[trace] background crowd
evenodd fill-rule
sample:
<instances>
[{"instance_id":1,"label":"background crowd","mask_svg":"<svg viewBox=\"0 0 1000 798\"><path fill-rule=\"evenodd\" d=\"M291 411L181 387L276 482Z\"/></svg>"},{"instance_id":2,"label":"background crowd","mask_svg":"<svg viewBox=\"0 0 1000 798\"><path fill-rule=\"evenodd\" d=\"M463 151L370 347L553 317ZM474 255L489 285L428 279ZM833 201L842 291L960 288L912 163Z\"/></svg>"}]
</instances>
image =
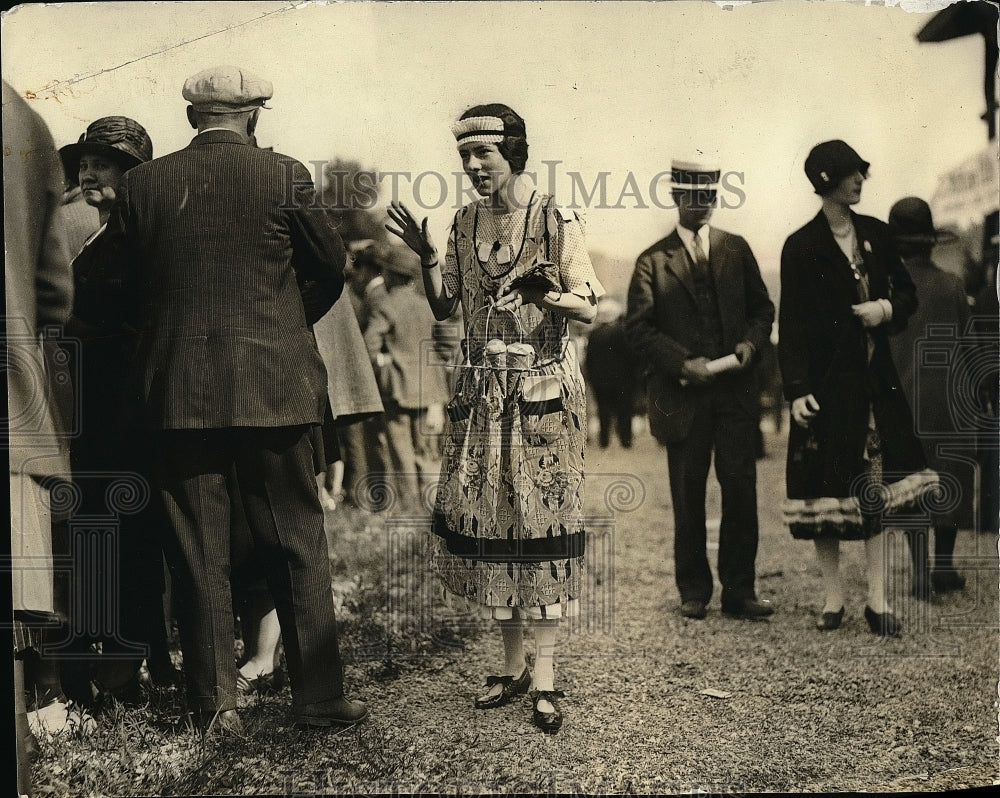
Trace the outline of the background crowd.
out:
<instances>
[{"instance_id":1,"label":"background crowd","mask_svg":"<svg viewBox=\"0 0 1000 798\"><path fill-rule=\"evenodd\" d=\"M137 322L105 288L119 278L108 266L125 249L152 252L151 233L130 226L158 191L153 169L126 174L153 160L153 144L142 125L125 115L96 119L75 144L63 146L57 215L52 164L40 159L41 176L5 175L5 190L31 184L37 193L24 199L26 217L36 214L34 248L8 255L8 285L17 270L35 287L12 305L27 319L28 356L45 385L47 423L78 431L69 444L11 464L13 506L50 507L51 517L17 518L11 532L51 540L42 557L68 551L81 519L112 515L106 554L80 558L72 579L41 585L39 598L23 588L17 653L24 703L19 734L28 754L35 736L93 724L91 713L110 697L126 698L145 683L178 685L186 675L196 725L239 730L230 712L233 693L280 689L288 669L300 721L322 725L360 720L365 709L309 682L310 630L297 636L294 603L262 556L262 485L246 476L248 463L265 472L262 452L281 450L283 475L295 464L298 478L287 492L316 488L299 518L321 532L323 515L346 503L367 511L431 518L439 485L449 401L458 391L463 339L472 321L457 302L438 314L426 287L427 258L389 239L378 215L342 206L336 236L324 244L307 222L293 221L291 238L313 258L277 296L299 296L316 351L311 376L325 372L322 407L287 416L267 410L268 423L303 429L292 444L209 437L194 445L177 431L251 427L240 392L288 407L296 389L278 360L257 387L232 374L233 412L220 422L218 406L195 408L199 375L178 370L173 385L145 385L160 405L162 448L172 461L167 472L139 435L138 409L125 400ZM845 474L822 474L820 491L794 483L838 462L805 462L824 447L809 441L809 420L836 390L859 398L825 436L848 430L863 443L865 473L920 473L925 465L959 485L960 501L934 514L931 527L908 527L915 597L962 588L963 578L950 559L958 527L995 532L995 372L961 365L974 344L955 338L953 368L937 372L952 396L957 378L980 417L993 419L967 454L983 467L957 471L930 441L959 431L942 389L913 367L937 326L996 341L995 233L965 275L950 275L933 264L933 250L947 235L935 227L926 202L911 196L894 205L886 226L857 220L848 209L857 199L828 197L846 181L867 179L868 163L849 148L805 169L830 225L790 237L783 260L780 325L772 326L779 297L770 297L744 239L706 228L696 195L719 180L716 167L674 161L671 178L680 209L678 231L640 256L628 297L592 294L596 320L566 328L579 357L596 421L580 432L592 445L629 447L648 427L667 446L681 612L703 618L713 586L705 551L704 484L713 454L724 497L719 566L724 611L739 618L764 618L774 610L753 594L756 528L736 529L728 519L756 517L752 462L766 447L763 429L779 430L786 419L781 391L793 407L788 498L811 502ZM866 616L874 634L898 634L899 625L877 593L882 564L870 533L817 535L816 507L796 507L789 525L795 535L815 539L826 594L820 629L835 630L845 610L832 538L863 537L871 551ZM794 264L816 259L811 240L827 232L833 260L843 253L855 274L850 303L864 328L841 361L839 340L805 343L825 317L838 329L828 296L803 284ZM191 126L228 144L219 115L248 114L247 149L264 164L271 152L256 146L253 127L267 91L221 98L196 81L185 89ZM210 521L232 545L223 552L168 551L186 543L177 530L188 525L190 548L208 526L193 508L215 484L187 480L222 445L233 452L219 467L224 485ZM652 275L680 258L694 314L682 324ZM5 85L4 140L47 141L37 116L18 108L27 132L13 130L20 99ZM712 392L678 391L665 377L707 387L714 379L702 368L732 352L737 356L739 383L720 380ZM102 607L87 604L111 575L120 577L116 621L101 626ZM507 672L481 700L485 709L522 681L503 626ZM232 601L199 594L199 557L224 576ZM141 477L132 489L150 496L124 511L111 505L122 473ZM889 432L887 418L906 418L884 404L902 387L914 419L902 432ZM184 675L171 662L168 641L172 617L178 617L186 654ZM535 725L552 727L558 695L548 675ZM742 274L738 313L721 312L732 285L717 276L732 267ZM77 498L60 516L53 498L71 473ZM245 646L244 660L228 667L235 612ZM38 332L48 324L62 325L71 346L59 349ZM683 352L666 351L660 335L682 340L692 328L700 331ZM207 610L227 617L199 638L193 631ZM199 682L195 661L212 649L214 675ZM868 331L905 322L905 337ZM178 285L145 286L143 300ZM890 259L893 293L877 261ZM290 544L275 538L264 550L286 552ZM816 350L832 352L834 363L815 363ZM337 661L335 634L333 641L322 660ZM44 657L54 647L70 657ZM987 325L969 328L971 316Z\"/></svg>"}]
</instances>

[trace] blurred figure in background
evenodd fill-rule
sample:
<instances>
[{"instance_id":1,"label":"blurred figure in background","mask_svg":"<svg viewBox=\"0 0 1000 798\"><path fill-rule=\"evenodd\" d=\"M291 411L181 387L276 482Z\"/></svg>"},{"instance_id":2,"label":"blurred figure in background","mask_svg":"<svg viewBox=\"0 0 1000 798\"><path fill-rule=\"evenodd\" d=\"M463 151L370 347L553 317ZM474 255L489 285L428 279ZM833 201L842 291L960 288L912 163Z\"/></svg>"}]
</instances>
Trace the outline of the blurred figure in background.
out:
<instances>
[{"instance_id":1,"label":"blurred figure in background","mask_svg":"<svg viewBox=\"0 0 1000 798\"><path fill-rule=\"evenodd\" d=\"M386 468L384 459L385 437L383 417L379 414L338 425L338 434L344 465L342 480L343 500L356 506L366 507L370 504L365 497L373 495L374 481L382 478L374 475L383 474ZM368 238L350 243L349 250L353 255L345 271L347 282L346 294L356 317L356 323L362 334L368 323L374 303L385 295L384 278L380 272L389 248ZM362 342L366 365L372 366ZM322 348L324 336L318 336Z\"/></svg>"},{"instance_id":2,"label":"blurred figure in background","mask_svg":"<svg viewBox=\"0 0 1000 798\"><path fill-rule=\"evenodd\" d=\"M444 406L448 399L447 373L431 335L435 321L427 300L414 284L421 273L419 257L408 248L398 247L389 252L382 267L386 293L373 301L364 337L369 356L374 366L385 409L384 423L386 446L387 476L392 480L399 507L405 512L427 512L422 492L436 484L439 470L439 437L444 427Z\"/></svg>"},{"instance_id":3,"label":"blurred figure in background","mask_svg":"<svg viewBox=\"0 0 1000 798\"><path fill-rule=\"evenodd\" d=\"M950 406L955 395L954 386L961 384L962 357L958 347L971 315L962 279L941 269L930 258L934 245L950 234L935 229L929 204L916 197L907 197L892 205L888 219L889 230L916 288L918 304L905 329L888 340L901 385L914 415L915 430L922 443L929 467L942 476L950 475L961 487L959 503L951 511L934 514L934 571L930 566L928 532L926 528L905 528L913 565L911 596L928 600L933 585L934 592L947 592L961 589L966 582L954 567L953 556L960 518L971 520L972 488L954 455L946 456L938 452L941 443L954 450L957 432ZM953 336L943 340L956 348L947 368L922 368L920 341L927 342L936 334L931 325L936 325L939 338L943 329L951 329Z\"/></svg>"},{"instance_id":4,"label":"blurred figure in background","mask_svg":"<svg viewBox=\"0 0 1000 798\"><path fill-rule=\"evenodd\" d=\"M47 370L41 335L44 326L64 324L71 312L73 287L68 252L59 213L62 180L54 143L44 122L4 80L2 84L4 146L21 155L4 159L5 282L6 290L5 366L8 389L8 428L6 442L9 449L14 663L15 737L19 794L31 793L31 760L40 753L31 725L40 733L63 731L73 719L62 691L56 663L42 659L45 628L59 622L54 588L51 489L59 489L53 479L70 474L62 415L56 407L51 373ZM35 700L29 723L26 688Z\"/></svg>"},{"instance_id":5,"label":"blurred figure in background","mask_svg":"<svg viewBox=\"0 0 1000 798\"><path fill-rule=\"evenodd\" d=\"M632 421L639 382L637 365L627 339L624 321L625 305L613 298L605 296L600 299L593 328L588 337L584 362L584 374L593 392L599 421L599 447L608 448L613 426L623 448L632 448Z\"/></svg>"},{"instance_id":6,"label":"blurred figure in background","mask_svg":"<svg viewBox=\"0 0 1000 798\"><path fill-rule=\"evenodd\" d=\"M985 244L983 252L985 280L981 289L977 292L972 309L975 327L975 336L984 350L981 357L985 368L973 375L982 420L977 441L977 458L979 465L979 513L978 524L981 532L997 534L1000 523L1000 304L998 300L997 267L1000 256L1000 236L998 232L998 214L994 213L989 218L985 234Z\"/></svg>"}]
</instances>

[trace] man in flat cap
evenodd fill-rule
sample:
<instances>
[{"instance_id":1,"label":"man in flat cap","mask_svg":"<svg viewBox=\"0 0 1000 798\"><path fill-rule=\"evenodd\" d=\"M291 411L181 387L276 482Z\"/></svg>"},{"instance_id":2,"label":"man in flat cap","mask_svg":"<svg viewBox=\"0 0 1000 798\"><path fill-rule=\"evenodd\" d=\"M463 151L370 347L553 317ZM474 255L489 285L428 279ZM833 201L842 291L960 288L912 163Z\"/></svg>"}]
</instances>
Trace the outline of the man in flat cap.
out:
<instances>
[{"instance_id":1,"label":"man in flat cap","mask_svg":"<svg viewBox=\"0 0 1000 798\"><path fill-rule=\"evenodd\" d=\"M671 171L672 193L680 219L675 231L640 254L629 286L626 333L640 361L648 363L648 412L652 434L667 447L669 478L675 522L674 539L675 573L684 617L704 619L714 585L706 551L706 480L714 452L716 474L722 492L722 515L719 536L718 568L723 612L733 617L764 618L773 612L768 602L756 600L755 564L758 542L755 448L758 407L752 370L770 334L775 312L751 250L744 239L708 225L716 203L720 171L712 165L674 160Z\"/></svg>"},{"instance_id":2,"label":"man in flat cap","mask_svg":"<svg viewBox=\"0 0 1000 798\"><path fill-rule=\"evenodd\" d=\"M363 703L344 698L323 516L314 475L310 429L325 416L327 378L311 327L335 302L343 289L344 247L327 213L315 204L315 191L307 169L294 159L251 145L260 111L272 93L271 84L238 68L224 66L203 71L184 82L188 121L199 132L187 148L128 171L108 226L107 247L122 285L122 303L142 337L137 367L138 391L154 436L156 486L165 505L173 532L167 551L180 602L179 617L189 702L195 722L206 730L238 731L234 630L230 586L230 494L237 490L278 611L293 695L293 722L302 725L350 725L368 713Z\"/></svg>"}]
</instances>

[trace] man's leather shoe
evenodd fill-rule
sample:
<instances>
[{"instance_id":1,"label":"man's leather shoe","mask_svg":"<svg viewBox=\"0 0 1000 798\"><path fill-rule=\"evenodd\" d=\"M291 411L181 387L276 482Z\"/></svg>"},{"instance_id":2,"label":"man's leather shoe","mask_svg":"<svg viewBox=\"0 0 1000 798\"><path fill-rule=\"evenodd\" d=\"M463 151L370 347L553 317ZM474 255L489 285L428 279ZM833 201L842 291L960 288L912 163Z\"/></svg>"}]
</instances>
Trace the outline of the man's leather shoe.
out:
<instances>
[{"instance_id":1,"label":"man's leather shoe","mask_svg":"<svg viewBox=\"0 0 1000 798\"><path fill-rule=\"evenodd\" d=\"M731 617L751 619L763 619L773 614L774 610L768 601L761 601L754 599L743 599L730 602L723 602L722 607L723 613Z\"/></svg>"},{"instance_id":2,"label":"man's leather shoe","mask_svg":"<svg viewBox=\"0 0 1000 798\"><path fill-rule=\"evenodd\" d=\"M682 616L694 619L705 619L707 612L707 608L705 603L697 600L691 600L682 602L680 610Z\"/></svg>"},{"instance_id":3,"label":"man's leather shoe","mask_svg":"<svg viewBox=\"0 0 1000 798\"><path fill-rule=\"evenodd\" d=\"M364 702L343 698L307 705L293 711L293 723L298 726L328 727L333 726L349 727L361 722L368 716L368 710Z\"/></svg>"},{"instance_id":4,"label":"man's leather shoe","mask_svg":"<svg viewBox=\"0 0 1000 798\"><path fill-rule=\"evenodd\" d=\"M214 734L225 736L244 737L243 724L236 709L230 709L214 712L210 710L196 711L192 713L193 724L207 737Z\"/></svg>"},{"instance_id":5,"label":"man's leather shoe","mask_svg":"<svg viewBox=\"0 0 1000 798\"><path fill-rule=\"evenodd\" d=\"M529 670L526 666L519 677L507 676L488 676L486 680L487 693L475 699L474 706L478 709L488 709L500 707L510 703L516 696L527 692L531 682L531 678ZM497 684L503 686L499 694L493 694L489 691Z\"/></svg>"}]
</instances>

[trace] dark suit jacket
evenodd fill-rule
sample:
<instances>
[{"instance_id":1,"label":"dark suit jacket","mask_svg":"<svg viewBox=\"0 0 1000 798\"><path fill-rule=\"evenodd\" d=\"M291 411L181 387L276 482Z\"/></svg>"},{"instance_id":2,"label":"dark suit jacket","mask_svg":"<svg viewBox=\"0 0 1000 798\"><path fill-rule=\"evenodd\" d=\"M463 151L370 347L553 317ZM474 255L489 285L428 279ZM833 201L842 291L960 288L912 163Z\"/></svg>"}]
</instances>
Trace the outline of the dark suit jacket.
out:
<instances>
[{"instance_id":1,"label":"dark suit jacket","mask_svg":"<svg viewBox=\"0 0 1000 798\"><path fill-rule=\"evenodd\" d=\"M131 321L143 336L138 357L139 392L152 426L164 429L286 426L321 422L326 404L327 379L311 327L334 303L343 288L344 247L328 213L318 205L308 170L292 158L248 145L246 139L230 131L211 131L198 135L186 149L133 168L127 174L106 233L110 247L121 244L118 268Z\"/></svg>"},{"instance_id":2,"label":"dark suit jacket","mask_svg":"<svg viewBox=\"0 0 1000 798\"><path fill-rule=\"evenodd\" d=\"M649 419L652 433L662 443L681 441L687 436L697 404L702 400L706 389L681 385L679 378L684 360L706 354L687 252L676 230L639 255L629 288L626 327L629 340L639 360L647 364L649 393ZM723 328L723 347L725 352L733 352L737 343L747 340L759 351L768 341L775 312L750 247L742 237L710 227L709 254ZM749 369L725 379L734 380L748 411L757 413L752 374Z\"/></svg>"}]
</instances>

